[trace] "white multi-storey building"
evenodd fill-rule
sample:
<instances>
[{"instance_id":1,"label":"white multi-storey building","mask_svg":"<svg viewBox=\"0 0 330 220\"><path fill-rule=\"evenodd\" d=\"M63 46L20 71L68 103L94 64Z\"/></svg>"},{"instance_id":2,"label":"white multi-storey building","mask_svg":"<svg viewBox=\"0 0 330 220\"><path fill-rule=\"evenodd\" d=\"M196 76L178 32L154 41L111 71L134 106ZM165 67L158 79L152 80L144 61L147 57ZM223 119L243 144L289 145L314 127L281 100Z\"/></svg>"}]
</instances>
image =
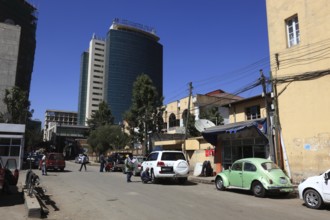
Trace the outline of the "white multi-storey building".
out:
<instances>
[{"instance_id":1,"label":"white multi-storey building","mask_svg":"<svg viewBox=\"0 0 330 220\"><path fill-rule=\"evenodd\" d=\"M92 113L98 110L99 103L104 100L104 83L105 61L105 40L97 38L94 34L90 42L88 52L83 53L82 61L80 89L79 106L79 110L78 123L81 125L86 125L86 121L91 117Z\"/></svg>"}]
</instances>

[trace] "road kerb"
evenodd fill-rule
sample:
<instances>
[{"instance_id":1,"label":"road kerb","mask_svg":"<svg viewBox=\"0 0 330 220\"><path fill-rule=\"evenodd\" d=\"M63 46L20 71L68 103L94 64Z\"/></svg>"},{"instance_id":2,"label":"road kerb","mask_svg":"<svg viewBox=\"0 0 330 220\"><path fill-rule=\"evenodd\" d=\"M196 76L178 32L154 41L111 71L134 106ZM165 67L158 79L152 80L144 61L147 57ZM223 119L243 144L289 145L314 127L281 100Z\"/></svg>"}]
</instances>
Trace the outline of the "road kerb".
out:
<instances>
[{"instance_id":1,"label":"road kerb","mask_svg":"<svg viewBox=\"0 0 330 220\"><path fill-rule=\"evenodd\" d=\"M28 215L29 218L41 218L41 207L38 200L35 196L29 196L27 190L24 190L24 197L25 205Z\"/></svg>"}]
</instances>

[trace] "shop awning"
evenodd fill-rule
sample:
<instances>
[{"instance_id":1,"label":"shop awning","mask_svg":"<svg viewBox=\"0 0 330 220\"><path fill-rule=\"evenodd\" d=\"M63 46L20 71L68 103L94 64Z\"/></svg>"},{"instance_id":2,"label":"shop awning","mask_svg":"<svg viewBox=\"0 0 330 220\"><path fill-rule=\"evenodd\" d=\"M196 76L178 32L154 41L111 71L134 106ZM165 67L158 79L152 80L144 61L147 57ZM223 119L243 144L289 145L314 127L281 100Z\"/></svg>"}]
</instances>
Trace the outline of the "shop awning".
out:
<instances>
[{"instance_id":1,"label":"shop awning","mask_svg":"<svg viewBox=\"0 0 330 220\"><path fill-rule=\"evenodd\" d=\"M225 134L235 134L239 132L241 132L248 129L252 129L256 131L258 133L264 137L267 132L267 122L265 118L261 118L263 119L258 119L240 122L234 123L218 126L207 128L202 132L202 136L203 136L205 140L213 145L217 145L217 143L218 135Z\"/></svg>"}]
</instances>

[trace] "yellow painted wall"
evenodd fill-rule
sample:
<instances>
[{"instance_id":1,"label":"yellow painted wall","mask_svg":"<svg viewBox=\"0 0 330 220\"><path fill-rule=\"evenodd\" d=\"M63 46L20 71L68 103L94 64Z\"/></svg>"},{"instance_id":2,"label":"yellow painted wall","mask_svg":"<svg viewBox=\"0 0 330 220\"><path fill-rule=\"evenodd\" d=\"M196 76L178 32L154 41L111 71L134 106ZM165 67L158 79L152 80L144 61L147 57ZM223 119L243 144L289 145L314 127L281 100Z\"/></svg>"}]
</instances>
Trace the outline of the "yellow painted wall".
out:
<instances>
[{"instance_id":1,"label":"yellow painted wall","mask_svg":"<svg viewBox=\"0 0 330 220\"><path fill-rule=\"evenodd\" d=\"M175 114L176 118L181 115L180 112L180 111L178 107L178 103L176 102L172 102L166 105L166 112L164 112L164 119L167 123L170 115L171 114L173 114L171 113Z\"/></svg>"},{"instance_id":2,"label":"yellow painted wall","mask_svg":"<svg viewBox=\"0 0 330 220\"><path fill-rule=\"evenodd\" d=\"M312 80L298 81L277 85L277 90L280 94L278 98L279 114L283 135L285 145L291 172L294 180L298 181L307 176L318 174L329 168L330 160L330 97L330 75ZM300 74L313 71L330 69L330 0L267 0L267 12L269 43L273 77L281 77L291 75ZM285 20L296 14L298 14L300 34L300 43L288 49L286 35ZM278 53L279 69L276 65L275 54Z\"/></svg>"},{"instance_id":3,"label":"yellow painted wall","mask_svg":"<svg viewBox=\"0 0 330 220\"><path fill-rule=\"evenodd\" d=\"M232 99L238 99L237 97L229 94L225 98L221 97L211 96L197 94L190 99L190 113L196 116L199 115L200 111L206 107L210 107L214 105L218 105L219 106L227 103ZM188 109L189 97L185 97L177 101L169 103L165 106L165 110L163 114L163 118L164 122L169 123L169 118L171 113L175 114L176 118L182 120L182 115L184 111Z\"/></svg>"},{"instance_id":4,"label":"yellow painted wall","mask_svg":"<svg viewBox=\"0 0 330 220\"><path fill-rule=\"evenodd\" d=\"M210 156L206 157L205 152L205 150L200 150L202 149L193 151L193 155L192 153L189 159L189 163L191 172L193 173L194 169L196 165L196 163L202 163L206 160L209 160L214 172L216 171L214 161L214 156Z\"/></svg>"},{"instance_id":5,"label":"yellow painted wall","mask_svg":"<svg viewBox=\"0 0 330 220\"><path fill-rule=\"evenodd\" d=\"M214 171L215 171L214 155L206 156L205 150L212 149L213 149L213 146L209 143L207 143L204 139L192 138L187 140L186 141L186 147L188 154L189 163L190 167L190 169L193 173L195 167L197 163L202 163L206 160L209 160Z\"/></svg>"},{"instance_id":6,"label":"yellow painted wall","mask_svg":"<svg viewBox=\"0 0 330 220\"><path fill-rule=\"evenodd\" d=\"M230 109L230 114L229 119L231 124L232 123L246 121L246 117L245 110L246 108L258 105L260 106L260 117L262 118L266 118L266 114L265 103L264 98L261 97L257 99L248 100L233 104L232 105Z\"/></svg>"}]
</instances>

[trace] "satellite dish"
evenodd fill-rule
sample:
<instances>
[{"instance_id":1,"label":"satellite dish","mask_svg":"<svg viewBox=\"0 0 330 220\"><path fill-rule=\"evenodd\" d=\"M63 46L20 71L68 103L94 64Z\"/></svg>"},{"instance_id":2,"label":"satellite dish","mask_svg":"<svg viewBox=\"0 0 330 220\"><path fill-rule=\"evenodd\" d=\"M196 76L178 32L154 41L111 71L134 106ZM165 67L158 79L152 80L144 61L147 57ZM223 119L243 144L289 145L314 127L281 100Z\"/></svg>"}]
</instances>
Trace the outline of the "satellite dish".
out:
<instances>
[{"instance_id":1,"label":"satellite dish","mask_svg":"<svg viewBox=\"0 0 330 220\"><path fill-rule=\"evenodd\" d=\"M196 121L195 120L195 125L196 129L200 132L204 131L207 127L208 128L215 126L215 125L212 121L205 119L200 119Z\"/></svg>"}]
</instances>

